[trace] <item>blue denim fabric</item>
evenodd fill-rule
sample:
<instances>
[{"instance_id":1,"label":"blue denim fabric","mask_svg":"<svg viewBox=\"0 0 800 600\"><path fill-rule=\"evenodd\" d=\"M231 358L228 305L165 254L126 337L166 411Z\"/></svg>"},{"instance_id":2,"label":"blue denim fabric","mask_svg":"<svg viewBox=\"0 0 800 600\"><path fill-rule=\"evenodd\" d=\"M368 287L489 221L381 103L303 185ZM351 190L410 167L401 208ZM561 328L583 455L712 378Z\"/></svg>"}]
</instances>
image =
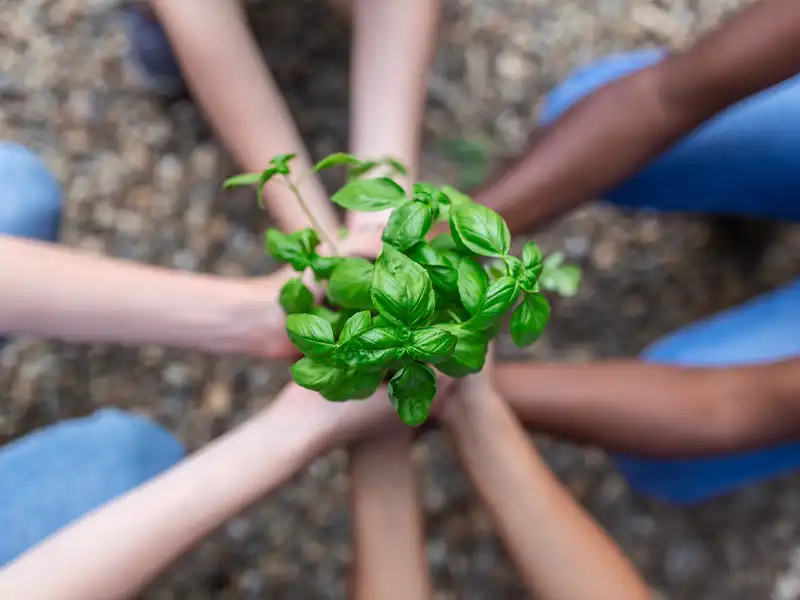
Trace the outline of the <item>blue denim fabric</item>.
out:
<instances>
[{"instance_id":1,"label":"blue denim fabric","mask_svg":"<svg viewBox=\"0 0 800 600\"><path fill-rule=\"evenodd\" d=\"M604 198L621 207L768 218L798 222L800 217L800 77L795 77L731 108L698 129L617 188L610 191ZM644 359L655 362L688 365L727 365L762 362L800 355L800 280L793 284L670 335L645 351ZM748 484L800 468L800 444L787 444L718 458L687 460L656 460L619 456L618 465L634 490L674 503L695 503ZM607 83L658 62L665 55L658 49L614 55L577 71L547 96L541 121L550 123L571 105Z\"/></svg>"}]
</instances>

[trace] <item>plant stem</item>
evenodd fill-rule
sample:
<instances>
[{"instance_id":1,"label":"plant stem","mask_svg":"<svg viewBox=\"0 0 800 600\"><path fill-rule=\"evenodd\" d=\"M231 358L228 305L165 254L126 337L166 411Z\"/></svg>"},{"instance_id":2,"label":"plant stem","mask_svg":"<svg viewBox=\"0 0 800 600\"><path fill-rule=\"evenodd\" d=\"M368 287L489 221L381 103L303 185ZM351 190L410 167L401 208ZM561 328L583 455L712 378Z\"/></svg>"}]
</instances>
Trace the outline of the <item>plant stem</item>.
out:
<instances>
[{"instance_id":1,"label":"plant stem","mask_svg":"<svg viewBox=\"0 0 800 600\"><path fill-rule=\"evenodd\" d=\"M329 246L335 255L339 254L338 248L330 238L329 238L304 201L296 185L287 176L284 179L309 221L312 227L319 236L321 240Z\"/></svg>"}]
</instances>

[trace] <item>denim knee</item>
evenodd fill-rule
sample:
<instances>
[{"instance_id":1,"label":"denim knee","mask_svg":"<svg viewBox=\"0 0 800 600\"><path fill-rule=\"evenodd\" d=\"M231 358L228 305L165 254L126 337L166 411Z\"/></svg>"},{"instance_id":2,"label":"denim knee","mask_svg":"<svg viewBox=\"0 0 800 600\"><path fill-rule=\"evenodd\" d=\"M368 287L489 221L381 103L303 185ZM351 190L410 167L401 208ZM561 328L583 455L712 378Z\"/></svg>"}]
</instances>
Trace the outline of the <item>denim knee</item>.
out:
<instances>
[{"instance_id":1,"label":"denim knee","mask_svg":"<svg viewBox=\"0 0 800 600\"><path fill-rule=\"evenodd\" d=\"M55 177L42 160L28 149L16 143L0 142L0 222L0 234L22 237L52 242L57 239L61 217L63 201L59 184Z\"/></svg>"},{"instance_id":2,"label":"denim knee","mask_svg":"<svg viewBox=\"0 0 800 600\"><path fill-rule=\"evenodd\" d=\"M0 449L0 532L0 566L97 507L135 488L173 466L185 456L184 448L167 430L146 418L114 409L100 410L90 417L63 422L30 434Z\"/></svg>"}]
</instances>

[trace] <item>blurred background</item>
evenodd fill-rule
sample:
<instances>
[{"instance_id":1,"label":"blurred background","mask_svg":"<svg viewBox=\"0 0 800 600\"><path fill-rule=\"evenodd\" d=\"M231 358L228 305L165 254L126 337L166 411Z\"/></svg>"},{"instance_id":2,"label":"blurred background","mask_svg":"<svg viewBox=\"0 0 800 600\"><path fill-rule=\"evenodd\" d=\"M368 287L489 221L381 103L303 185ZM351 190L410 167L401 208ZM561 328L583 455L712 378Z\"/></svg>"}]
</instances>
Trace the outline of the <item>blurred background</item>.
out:
<instances>
[{"instance_id":1,"label":"blurred background","mask_svg":"<svg viewBox=\"0 0 800 600\"><path fill-rule=\"evenodd\" d=\"M221 194L221 180L236 170L189 101L161 105L122 67L125 38L118 18L119 0L0 0L0 139L24 143L40 154L60 177L68 200L62 241L98 253L185 269L234 275L267 273L275 266L263 252L262 233L269 223L249 190ZM440 46L431 77L423 177L468 188L482 181L494 164L517 153L534 127L541 96L573 69L608 53L651 46L681 47L747 0L445 0ZM597 356L633 356L661 334L772 287L796 273L800 233L789 227L764 231L760 224L713 222L700 218L627 215L598 204L576 213L535 236L545 251L562 250L585 268L585 283L578 298L558 301L547 335L528 353L531 360L581 361ZM793 477L756 487L695 509L675 510L631 495L603 452L539 439L548 461L582 503L622 545L664 600L800 599L800 481ZM0 444L45 424L110 405L139 410L178 432L191 448L199 447L267 403L289 378L285 365L147 348L141 350L19 341L0 354ZM150 600L344 599L350 553L344 452L316 462L306 474L205 542L143 597ZM346 148L348 33L321 0L249 1L252 20L270 64L316 157ZM442 434L432 433L416 447L428 533L428 554L440 600L524 599L516 575ZM732 232L747 233L749 238L732 243Z\"/></svg>"}]
</instances>

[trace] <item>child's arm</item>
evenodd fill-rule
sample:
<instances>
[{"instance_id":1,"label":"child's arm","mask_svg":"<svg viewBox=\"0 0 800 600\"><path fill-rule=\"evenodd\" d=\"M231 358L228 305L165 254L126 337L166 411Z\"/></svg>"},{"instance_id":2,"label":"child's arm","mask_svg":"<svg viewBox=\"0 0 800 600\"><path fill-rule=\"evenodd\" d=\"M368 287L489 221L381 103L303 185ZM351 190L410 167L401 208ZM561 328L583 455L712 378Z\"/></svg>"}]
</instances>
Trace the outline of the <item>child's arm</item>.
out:
<instances>
[{"instance_id":1,"label":"child's arm","mask_svg":"<svg viewBox=\"0 0 800 600\"><path fill-rule=\"evenodd\" d=\"M485 371L465 381L460 387L462 398L446 405L444 422L452 435L464 465L492 517L531 596L543 600L590 600L612 598L616 600L650 600L652 596L646 585L617 546L580 507L555 477L535 451L523 429L490 382L490 375Z\"/></svg>"},{"instance_id":2,"label":"child's arm","mask_svg":"<svg viewBox=\"0 0 800 600\"><path fill-rule=\"evenodd\" d=\"M418 498L413 464L411 458L412 431L397 422L394 427L364 440L352 448L350 458L352 479L353 527L355 550L352 599L357 600L430 600L434 594L425 552L424 520Z\"/></svg>"},{"instance_id":3,"label":"child's arm","mask_svg":"<svg viewBox=\"0 0 800 600\"><path fill-rule=\"evenodd\" d=\"M533 429L579 441L596 444L608 450L656 456L693 456L749 449L800 438L800 357L775 363L731 368L694 368L654 365L633 361L611 361L585 365L561 364L498 364L495 373L495 385L522 421Z\"/></svg>"},{"instance_id":4,"label":"child's arm","mask_svg":"<svg viewBox=\"0 0 800 600\"><path fill-rule=\"evenodd\" d=\"M556 217L603 192L637 171L682 137L722 110L800 72L800 13L796 0L763 0L750 5L724 25L700 38L692 47L657 64L607 85L574 106L549 128L537 134L529 149L516 163L475 194L476 200L498 211L505 217L513 231L525 231L549 218Z\"/></svg>"},{"instance_id":5,"label":"child's arm","mask_svg":"<svg viewBox=\"0 0 800 600\"><path fill-rule=\"evenodd\" d=\"M129 345L152 344L198 349L219 353L243 353L274 356L293 354L285 330L285 318L277 301L278 291L289 273L284 271L272 276L250 280L189 273L96 256L68 248L17 238L0 236L0 290L0 334L25 334L72 341L119 343Z\"/></svg>"},{"instance_id":6,"label":"child's arm","mask_svg":"<svg viewBox=\"0 0 800 600\"><path fill-rule=\"evenodd\" d=\"M245 171L263 172L272 156L285 153L298 153L298 158L291 164L293 172L300 174L309 171L311 160L293 120L292 115L266 65L248 25L241 0L151 0L152 7L165 28L178 56L183 71L199 103L220 137ZM283 231L293 231L307 227L311 224L287 187L276 181L267 185L265 192L269 211ZM339 229L337 216L319 179L307 176L299 189L329 239L335 240Z\"/></svg>"}]
</instances>

